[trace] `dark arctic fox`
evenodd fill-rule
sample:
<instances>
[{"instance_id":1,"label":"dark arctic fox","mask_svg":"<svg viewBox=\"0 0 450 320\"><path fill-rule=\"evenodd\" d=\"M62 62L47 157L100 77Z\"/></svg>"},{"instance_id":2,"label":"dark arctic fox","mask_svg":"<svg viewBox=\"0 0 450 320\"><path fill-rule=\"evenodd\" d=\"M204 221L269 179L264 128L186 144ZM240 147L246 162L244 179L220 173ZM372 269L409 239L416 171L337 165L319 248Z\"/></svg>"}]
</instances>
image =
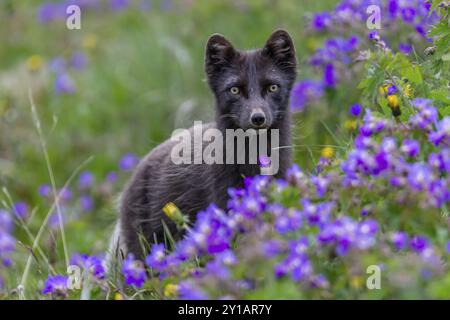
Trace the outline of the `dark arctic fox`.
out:
<instances>
[{"instance_id":1,"label":"dark arctic fox","mask_svg":"<svg viewBox=\"0 0 450 320\"><path fill-rule=\"evenodd\" d=\"M278 30L271 35L263 48L249 51L237 51L229 41L219 34L212 35L207 42L205 56L205 70L208 82L216 101L216 121L208 124L203 128L216 128L225 134L226 129L279 129L279 169L276 177L282 177L291 163L289 99L291 89L296 77L296 57L292 39L286 31ZM228 196L227 190L231 187L243 187L243 177L260 174L260 167L256 164L245 163L241 164L174 164L171 158L171 151L176 142L172 140L168 140L155 148L140 162L133 176L123 192L120 202L120 216L110 250L122 256L132 252L136 258L142 258L152 243L164 241L163 220L176 240L182 235L171 220L161 210L167 203L172 202L193 222L197 212L206 208L211 202L222 208L226 208Z\"/></svg>"}]
</instances>

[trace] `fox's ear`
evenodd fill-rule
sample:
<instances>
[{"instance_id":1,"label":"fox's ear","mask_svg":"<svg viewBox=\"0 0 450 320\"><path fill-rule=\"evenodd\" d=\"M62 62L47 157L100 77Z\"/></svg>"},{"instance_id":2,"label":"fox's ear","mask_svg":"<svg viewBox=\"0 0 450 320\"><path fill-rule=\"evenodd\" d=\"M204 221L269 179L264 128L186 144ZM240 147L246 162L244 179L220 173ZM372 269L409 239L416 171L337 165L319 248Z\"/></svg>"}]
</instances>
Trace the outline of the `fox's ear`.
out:
<instances>
[{"instance_id":1,"label":"fox's ear","mask_svg":"<svg viewBox=\"0 0 450 320\"><path fill-rule=\"evenodd\" d=\"M230 63L236 52L231 43L223 36L219 34L213 34L208 40L206 45L205 58L205 70L207 75L210 76L221 70L220 69L224 66Z\"/></svg>"},{"instance_id":2,"label":"fox's ear","mask_svg":"<svg viewBox=\"0 0 450 320\"><path fill-rule=\"evenodd\" d=\"M284 30L278 30L273 32L267 41L262 51L262 54L274 60L277 65L284 70L296 72L297 63L294 45L289 33Z\"/></svg>"}]
</instances>

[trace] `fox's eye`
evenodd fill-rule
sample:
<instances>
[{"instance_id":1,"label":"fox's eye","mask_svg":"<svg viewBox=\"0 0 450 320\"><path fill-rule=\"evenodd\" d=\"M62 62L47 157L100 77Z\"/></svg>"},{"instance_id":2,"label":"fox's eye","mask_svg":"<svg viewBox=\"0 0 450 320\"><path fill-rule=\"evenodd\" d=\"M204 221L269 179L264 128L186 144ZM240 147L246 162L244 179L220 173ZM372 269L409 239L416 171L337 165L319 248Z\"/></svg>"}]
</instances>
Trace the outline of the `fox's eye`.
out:
<instances>
[{"instance_id":1,"label":"fox's eye","mask_svg":"<svg viewBox=\"0 0 450 320\"><path fill-rule=\"evenodd\" d=\"M279 90L279 86L275 84L273 84L269 86L269 91L273 93L277 92Z\"/></svg>"},{"instance_id":2,"label":"fox's eye","mask_svg":"<svg viewBox=\"0 0 450 320\"><path fill-rule=\"evenodd\" d=\"M229 90L231 94L235 95L239 94L240 90L238 87L231 87Z\"/></svg>"}]
</instances>

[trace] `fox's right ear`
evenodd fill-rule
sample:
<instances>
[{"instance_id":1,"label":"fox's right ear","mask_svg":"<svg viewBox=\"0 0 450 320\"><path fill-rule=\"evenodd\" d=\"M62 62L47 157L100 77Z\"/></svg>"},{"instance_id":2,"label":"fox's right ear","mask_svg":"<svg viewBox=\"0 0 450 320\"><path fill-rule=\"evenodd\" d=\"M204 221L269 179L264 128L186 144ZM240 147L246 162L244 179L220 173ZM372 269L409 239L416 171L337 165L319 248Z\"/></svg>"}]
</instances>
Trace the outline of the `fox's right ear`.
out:
<instances>
[{"instance_id":1,"label":"fox's right ear","mask_svg":"<svg viewBox=\"0 0 450 320\"><path fill-rule=\"evenodd\" d=\"M208 77L212 76L219 71L224 66L230 63L236 52L231 43L223 36L219 34L213 34L208 40L206 45L205 56L205 70Z\"/></svg>"}]
</instances>

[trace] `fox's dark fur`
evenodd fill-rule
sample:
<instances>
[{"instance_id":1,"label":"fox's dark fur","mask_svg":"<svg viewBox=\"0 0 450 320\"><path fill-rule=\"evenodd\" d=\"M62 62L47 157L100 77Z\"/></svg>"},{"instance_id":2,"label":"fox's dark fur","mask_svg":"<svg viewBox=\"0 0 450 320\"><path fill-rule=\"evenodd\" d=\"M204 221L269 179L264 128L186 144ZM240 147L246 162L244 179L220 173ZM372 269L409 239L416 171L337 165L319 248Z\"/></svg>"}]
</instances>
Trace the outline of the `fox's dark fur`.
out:
<instances>
[{"instance_id":1,"label":"fox's dark fur","mask_svg":"<svg viewBox=\"0 0 450 320\"><path fill-rule=\"evenodd\" d=\"M237 51L223 36L216 34L210 37L206 46L205 67L208 83L215 97L216 103L216 117L215 122L207 124L207 128L215 127L223 132L227 129L247 129L252 126L250 118L253 111L257 109L265 113L267 130L279 129L280 161L277 177L283 176L291 161L291 149L290 117L288 106L290 92L296 77L296 59L294 46L288 33L281 29L272 34L262 49L247 51ZM132 253L137 257L142 257L144 253L142 243L150 244L163 241L164 237L163 220L175 237L181 236L173 223L164 214L161 209L169 202L173 202L182 212L190 217L190 221L194 221L197 212L207 207L211 202L225 209L228 197L227 189L231 187L242 187L244 176L253 176L260 173L260 166L252 164L204 164L176 165L170 160L171 149L176 142L168 140L155 148L142 160L122 194L120 202L120 217L118 225L118 245L125 254ZM268 91L268 86L275 84L280 88L274 93ZM230 94L230 87L239 87L239 94Z\"/></svg>"}]
</instances>

